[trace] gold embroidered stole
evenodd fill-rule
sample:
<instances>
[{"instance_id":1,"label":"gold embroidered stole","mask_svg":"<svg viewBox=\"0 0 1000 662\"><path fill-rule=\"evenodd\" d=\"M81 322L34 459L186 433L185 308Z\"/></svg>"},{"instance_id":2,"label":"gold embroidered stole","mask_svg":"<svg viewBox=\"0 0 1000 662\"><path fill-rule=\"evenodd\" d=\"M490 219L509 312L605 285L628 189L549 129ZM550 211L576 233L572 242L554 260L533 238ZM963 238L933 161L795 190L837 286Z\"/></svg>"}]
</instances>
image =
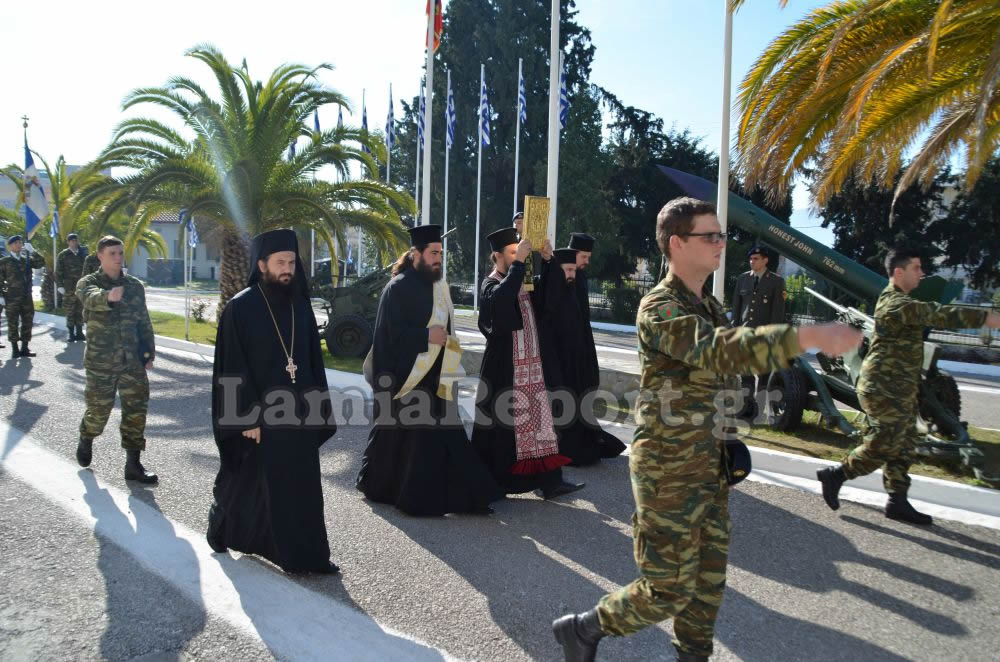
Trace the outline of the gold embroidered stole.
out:
<instances>
[{"instance_id":1,"label":"gold embroidered stole","mask_svg":"<svg viewBox=\"0 0 1000 662\"><path fill-rule=\"evenodd\" d=\"M438 397L447 400L453 399L453 387L455 382L465 375L460 363L462 350L456 335L449 335L445 346L439 382L436 391ZM433 302L432 313L426 327L438 325L446 329L450 328L454 331L454 311L447 283L442 279L433 283ZM395 399L399 399L411 391L426 375L434 365L442 349L439 345L429 343L427 352L419 353L407 378Z\"/></svg>"}]
</instances>

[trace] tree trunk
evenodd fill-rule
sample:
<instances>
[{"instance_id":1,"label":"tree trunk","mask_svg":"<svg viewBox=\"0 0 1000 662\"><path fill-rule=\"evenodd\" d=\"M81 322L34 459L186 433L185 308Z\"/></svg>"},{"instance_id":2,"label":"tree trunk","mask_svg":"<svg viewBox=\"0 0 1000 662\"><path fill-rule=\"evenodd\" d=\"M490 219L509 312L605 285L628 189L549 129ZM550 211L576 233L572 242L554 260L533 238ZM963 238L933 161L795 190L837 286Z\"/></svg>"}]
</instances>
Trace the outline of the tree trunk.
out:
<instances>
[{"instance_id":1,"label":"tree trunk","mask_svg":"<svg viewBox=\"0 0 1000 662\"><path fill-rule=\"evenodd\" d=\"M60 302L53 300L53 276L51 271L46 266L40 288L40 292L45 312L51 312L57 308Z\"/></svg>"},{"instance_id":2,"label":"tree trunk","mask_svg":"<svg viewBox=\"0 0 1000 662\"><path fill-rule=\"evenodd\" d=\"M226 229L223 234L220 267L220 298L217 309L216 316L217 321L221 316L221 312L230 299L246 287L248 276L248 266L249 258L247 242L242 234L237 229Z\"/></svg>"}]
</instances>

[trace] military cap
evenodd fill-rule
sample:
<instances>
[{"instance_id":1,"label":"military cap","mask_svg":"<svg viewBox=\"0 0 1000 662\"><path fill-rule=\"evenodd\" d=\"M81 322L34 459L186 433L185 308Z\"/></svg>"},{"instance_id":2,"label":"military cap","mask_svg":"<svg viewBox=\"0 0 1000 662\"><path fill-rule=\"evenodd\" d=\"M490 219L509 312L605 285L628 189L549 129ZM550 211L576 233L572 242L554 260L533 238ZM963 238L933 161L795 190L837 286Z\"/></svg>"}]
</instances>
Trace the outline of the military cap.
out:
<instances>
[{"instance_id":1,"label":"military cap","mask_svg":"<svg viewBox=\"0 0 1000 662\"><path fill-rule=\"evenodd\" d=\"M79 240L78 234L76 233L70 233L66 238L68 242L68 240Z\"/></svg>"},{"instance_id":2,"label":"military cap","mask_svg":"<svg viewBox=\"0 0 1000 662\"><path fill-rule=\"evenodd\" d=\"M8 246L13 243L18 242L23 240L22 236L18 235L12 235L7 238L6 242Z\"/></svg>"}]
</instances>

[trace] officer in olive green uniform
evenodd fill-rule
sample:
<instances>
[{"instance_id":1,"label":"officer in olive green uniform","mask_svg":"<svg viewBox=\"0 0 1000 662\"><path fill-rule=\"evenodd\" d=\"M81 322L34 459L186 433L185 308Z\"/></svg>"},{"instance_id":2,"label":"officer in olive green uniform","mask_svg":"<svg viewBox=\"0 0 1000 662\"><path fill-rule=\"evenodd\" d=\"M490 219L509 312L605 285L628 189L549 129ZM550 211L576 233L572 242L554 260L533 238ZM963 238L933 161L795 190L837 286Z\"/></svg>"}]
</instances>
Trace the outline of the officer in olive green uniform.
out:
<instances>
[{"instance_id":1,"label":"officer in olive green uniform","mask_svg":"<svg viewBox=\"0 0 1000 662\"><path fill-rule=\"evenodd\" d=\"M725 472L727 424L719 411L724 397L735 399L735 392L725 394L727 376L784 370L810 341L838 354L860 343L861 333L840 324L798 330L786 325L730 328L722 306L715 298L698 296L707 277L718 267L725 235L721 233L713 204L689 198L677 198L666 205L657 217L657 243L671 262L667 276L642 299L637 316L638 345L641 372L640 395L636 405L636 427L630 453L631 485L636 507L633 517L634 555L641 577L619 590L603 597L595 608L583 614L563 616L552 624L567 661L593 660L599 639L607 634L623 636L673 617L677 659L689 662L704 660L712 653L714 624L725 586L730 524L728 507L729 485Z\"/></svg>"},{"instance_id":2,"label":"officer in olive green uniform","mask_svg":"<svg viewBox=\"0 0 1000 662\"><path fill-rule=\"evenodd\" d=\"M834 510L839 508L839 491L844 481L866 475L882 466L884 487L889 495L885 511L888 518L929 526L933 518L917 511L907 500L909 484L908 468L913 463L917 435L918 393L923 363L923 335L925 327L950 328L976 328L986 324L994 328L1000 327L1000 315L979 310L919 301L907 295L917 287L923 274L919 251L901 247L891 250L885 259L890 281L879 297L874 312L875 327L868 352L864 358L857 387L860 404L868 418L862 445L853 449L840 466L823 469L817 472L827 504Z\"/></svg>"},{"instance_id":3,"label":"officer in olive green uniform","mask_svg":"<svg viewBox=\"0 0 1000 662\"><path fill-rule=\"evenodd\" d=\"M122 241L109 235L100 240L97 249L102 268L81 278L75 288L83 306L88 335L84 361L86 373L85 399L86 410L81 422L77 458L80 465L86 467L91 463L93 440L103 432L117 393L120 397L122 410L120 430L122 446L126 451L125 479L148 483L157 482L157 476L146 471L140 461L140 452L145 449L144 431L149 397L147 370L151 369L155 353L153 331L145 300L144 287L139 280L122 272Z\"/></svg>"},{"instance_id":4,"label":"officer in olive green uniform","mask_svg":"<svg viewBox=\"0 0 1000 662\"><path fill-rule=\"evenodd\" d=\"M13 235L7 239L7 255L0 259L0 287L6 308L8 333L12 348L12 358L37 356L28 347L31 339L34 308L32 297L32 269L44 267L44 257L32 251L29 244L26 249L21 236Z\"/></svg>"},{"instance_id":5,"label":"officer in olive green uniform","mask_svg":"<svg viewBox=\"0 0 1000 662\"><path fill-rule=\"evenodd\" d=\"M76 285L82 276L85 257L85 253L80 247L77 233L72 233L67 236L68 247L58 254L56 262L56 275L58 291L62 296L62 302L65 313L69 341L85 340L83 329L82 307L75 291Z\"/></svg>"}]
</instances>

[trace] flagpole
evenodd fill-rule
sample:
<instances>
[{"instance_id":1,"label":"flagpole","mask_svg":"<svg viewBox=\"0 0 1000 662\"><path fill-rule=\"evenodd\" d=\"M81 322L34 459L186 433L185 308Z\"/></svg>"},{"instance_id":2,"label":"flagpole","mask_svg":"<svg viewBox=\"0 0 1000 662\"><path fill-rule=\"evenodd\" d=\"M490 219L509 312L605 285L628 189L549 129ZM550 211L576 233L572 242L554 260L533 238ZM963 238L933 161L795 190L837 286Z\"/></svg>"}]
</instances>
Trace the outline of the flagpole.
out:
<instances>
[{"instance_id":1,"label":"flagpole","mask_svg":"<svg viewBox=\"0 0 1000 662\"><path fill-rule=\"evenodd\" d=\"M731 73L732 49L732 10L728 0L725 3L724 40L723 90L721 137L717 195L717 215L721 228L720 232L726 232L727 225L730 140ZM719 266L713 278L713 295L718 301L723 302L725 293L725 274L726 246L723 242Z\"/></svg>"},{"instance_id":2,"label":"flagpole","mask_svg":"<svg viewBox=\"0 0 1000 662\"><path fill-rule=\"evenodd\" d=\"M417 117L418 129L416 139L416 144L415 153L416 151L415 190L414 199L417 206L415 213L415 218L414 225L420 225L420 207L421 159L421 137L422 133L419 128L420 117ZM419 99L424 93L424 83L422 79L419 93L418 102L418 116L420 104Z\"/></svg>"},{"instance_id":3,"label":"flagpole","mask_svg":"<svg viewBox=\"0 0 1000 662\"><path fill-rule=\"evenodd\" d=\"M446 148L445 157L444 209L443 226L443 233L446 234L448 230L448 202L449 180L449 167L450 147L448 135L450 118L450 109L449 105L451 96L450 69L447 72L447 87L445 103L446 113L446 122L445 129L446 133L445 144ZM447 282L447 256L448 240L445 236L443 246L442 266L443 278Z\"/></svg>"},{"instance_id":4,"label":"flagpole","mask_svg":"<svg viewBox=\"0 0 1000 662\"><path fill-rule=\"evenodd\" d=\"M520 92L523 73L523 58L519 58L518 79L518 98L516 110L517 116L516 124L515 157L514 190L513 216L518 210L518 189L519 167L519 149L521 121L521 109Z\"/></svg>"},{"instance_id":5,"label":"flagpole","mask_svg":"<svg viewBox=\"0 0 1000 662\"><path fill-rule=\"evenodd\" d=\"M57 255L58 218L58 213L54 211L53 221L56 225L52 236L53 244L53 249L52 253L53 259L53 308L57 308L58 298L58 284L57 263L56 259Z\"/></svg>"},{"instance_id":6,"label":"flagpole","mask_svg":"<svg viewBox=\"0 0 1000 662\"><path fill-rule=\"evenodd\" d=\"M389 138L388 132L386 137L387 149L387 159L386 182L388 185L390 182L391 156L392 142ZM392 86L390 82L390 119L392 115Z\"/></svg>"},{"instance_id":7,"label":"flagpole","mask_svg":"<svg viewBox=\"0 0 1000 662\"><path fill-rule=\"evenodd\" d=\"M437 2L429 1L426 56L426 72L424 122L424 133L427 146L431 145L432 129L432 105L433 93L434 27ZM426 148L423 155L423 184L421 211L422 224L429 224L431 220L430 216L431 194L431 165L432 149Z\"/></svg>"},{"instance_id":8,"label":"flagpole","mask_svg":"<svg viewBox=\"0 0 1000 662\"><path fill-rule=\"evenodd\" d=\"M312 279L315 275L315 230L311 228L310 251L310 276Z\"/></svg>"},{"instance_id":9,"label":"flagpole","mask_svg":"<svg viewBox=\"0 0 1000 662\"><path fill-rule=\"evenodd\" d=\"M485 71L485 65L481 62L481 80L479 88L479 95L478 103L479 107L478 136L477 177L477 194L476 217L474 260L474 281L473 285L474 303L474 310L478 312L478 277L479 255L480 223L481 193L482 136L483 127L482 114L483 114L482 91L484 85Z\"/></svg>"},{"instance_id":10,"label":"flagpole","mask_svg":"<svg viewBox=\"0 0 1000 662\"><path fill-rule=\"evenodd\" d=\"M551 6L549 111L548 134L547 183L546 194L550 201L548 229L548 237L554 246L556 231L556 215L558 180L558 156L560 125L560 58L560 0L552 0Z\"/></svg>"},{"instance_id":11,"label":"flagpole","mask_svg":"<svg viewBox=\"0 0 1000 662\"><path fill-rule=\"evenodd\" d=\"M188 228L186 220L182 218L183 228L183 247L184 253L183 257L184 279L185 322L185 340L189 340L189 324L190 318L189 311L190 307L189 298L189 243Z\"/></svg>"}]
</instances>

